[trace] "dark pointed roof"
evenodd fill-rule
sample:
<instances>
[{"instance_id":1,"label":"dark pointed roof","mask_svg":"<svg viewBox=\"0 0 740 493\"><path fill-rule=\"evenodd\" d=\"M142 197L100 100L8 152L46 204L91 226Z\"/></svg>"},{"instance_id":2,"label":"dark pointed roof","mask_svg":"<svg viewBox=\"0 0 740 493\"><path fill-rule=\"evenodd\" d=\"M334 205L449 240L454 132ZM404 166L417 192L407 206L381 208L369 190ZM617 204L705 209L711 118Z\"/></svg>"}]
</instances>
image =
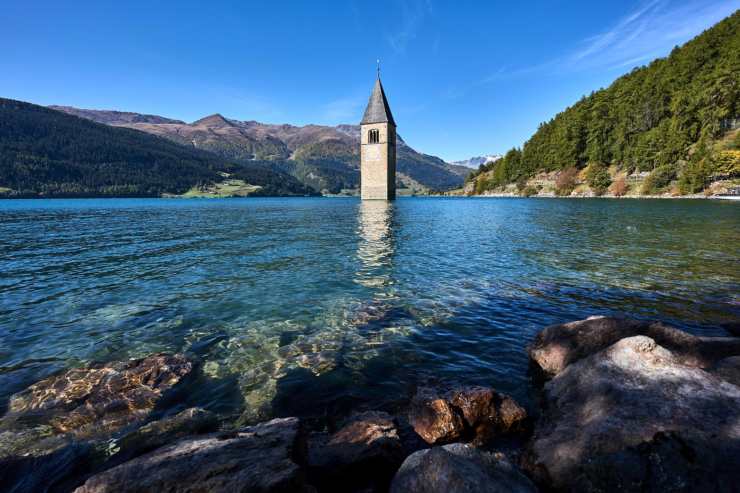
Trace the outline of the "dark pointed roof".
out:
<instances>
[{"instance_id":1,"label":"dark pointed roof","mask_svg":"<svg viewBox=\"0 0 740 493\"><path fill-rule=\"evenodd\" d=\"M371 95L362 120L360 124L385 123L389 123L395 126L394 120L386 97L379 77L377 78Z\"/></svg>"}]
</instances>

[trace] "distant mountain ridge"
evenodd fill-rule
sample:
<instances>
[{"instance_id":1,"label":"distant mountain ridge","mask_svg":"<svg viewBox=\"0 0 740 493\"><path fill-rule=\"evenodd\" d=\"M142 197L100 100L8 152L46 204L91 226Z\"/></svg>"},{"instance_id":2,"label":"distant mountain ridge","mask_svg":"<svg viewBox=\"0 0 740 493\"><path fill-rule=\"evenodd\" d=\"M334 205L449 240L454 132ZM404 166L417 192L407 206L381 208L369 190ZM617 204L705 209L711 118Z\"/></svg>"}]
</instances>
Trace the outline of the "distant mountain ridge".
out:
<instances>
[{"instance_id":1,"label":"distant mountain ridge","mask_svg":"<svg viewBox=\"0 0 740 493\"><path fill-rule=\"evenodd\" d=\"M228 179L233 187L241 187L246 195L307 195L315 193L292 176L257 163L236 163L210 152L185 146L133 129L102 124L30 103L0 98L0 197L157 197L169 194L177 195L211 187ZM118 121L162 121L161 117L117 112L106 117Z\"/></svg>"},{"instance_id":2,"label":"distant mountain ridge","mask_svg":"<svg viewBox=\"0 0 740 493\"><path fill-rule=\"evenodd\" d=\"M297 126L286 124L266 124L254 121L243 121L227 118L217 113L189 123L159 116L115 111L82 109L66 106L50 106L53 109L108 125L131 128L159 136L183 145L212 152L222 157L242 163L259 162L266 167L289 174L314 190L325 193L338 193L344 190L357 189L359 185L359 148L360 130L358 125L339 125L335 127L318 125ZM398 141L398 180L402 186L414 191L445 190L461 186L468 170L448 163L437 157L420 153L409 147L399 136Z\"/></svg>"}]
</instances>

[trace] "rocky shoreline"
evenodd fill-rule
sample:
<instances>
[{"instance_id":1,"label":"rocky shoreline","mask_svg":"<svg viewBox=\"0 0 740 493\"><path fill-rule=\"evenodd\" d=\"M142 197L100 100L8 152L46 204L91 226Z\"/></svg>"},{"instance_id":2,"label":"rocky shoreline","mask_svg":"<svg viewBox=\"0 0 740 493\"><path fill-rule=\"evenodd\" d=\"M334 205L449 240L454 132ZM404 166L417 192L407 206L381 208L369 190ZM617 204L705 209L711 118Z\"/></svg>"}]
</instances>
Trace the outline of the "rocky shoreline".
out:
<instances>
[{"instance_id":1,"label":"rocky shoreline","mask_svg":"<svg viewBox=\"0 0 740 493\"><path fill-rule=\"evenodd\" d=\"M679 491L739 491L740 478L740 337L697 337L666 325L620 318L596 317L543 328L528 348L533 386L539 394L540 409L530 414L510 396L481 386L420 387L403 411L393 415L380 410L360 410L320 425L291 416L239 428L207 410L193 408L163 412L198 366L183 355L157 354L141 359L68 370L36 383L10 399L7 413L0 420L0 491L146 492L150 491L339 492L390 492Z\"/></svg>"}]
</instances>

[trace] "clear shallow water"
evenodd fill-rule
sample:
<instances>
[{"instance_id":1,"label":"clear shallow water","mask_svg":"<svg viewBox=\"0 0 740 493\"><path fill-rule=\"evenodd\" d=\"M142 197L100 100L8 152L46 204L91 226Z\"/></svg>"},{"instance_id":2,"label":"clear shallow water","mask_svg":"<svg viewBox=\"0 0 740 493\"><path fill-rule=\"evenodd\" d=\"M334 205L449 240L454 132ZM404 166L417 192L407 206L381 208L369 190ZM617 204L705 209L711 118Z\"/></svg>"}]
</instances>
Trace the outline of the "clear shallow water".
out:
<instances>
[{"instance_id":1,"label":"clear shallow water","mask_svg":"<svg viewBox=\"0 0 740 493\"><path fill-rule=\"evenodd\" d=\"M57 370L95 360L115 360L162 351L185 351L202 361L202 375L191 386L188 403L251 419L275 415L323 416L358 406L393 408L409 396L417 384L438 381L488 384L527 400L527 359L523 348L542 326L598 314L626 313L642 318L659 319L699 334L724 335L721 324L740 320L740 208L738 204L702 201L403 198L392 204L351 199L282 199L172 200L161 199L0 201L0 412L6 409L8 396Z\"/></svg>"}]
</instances>

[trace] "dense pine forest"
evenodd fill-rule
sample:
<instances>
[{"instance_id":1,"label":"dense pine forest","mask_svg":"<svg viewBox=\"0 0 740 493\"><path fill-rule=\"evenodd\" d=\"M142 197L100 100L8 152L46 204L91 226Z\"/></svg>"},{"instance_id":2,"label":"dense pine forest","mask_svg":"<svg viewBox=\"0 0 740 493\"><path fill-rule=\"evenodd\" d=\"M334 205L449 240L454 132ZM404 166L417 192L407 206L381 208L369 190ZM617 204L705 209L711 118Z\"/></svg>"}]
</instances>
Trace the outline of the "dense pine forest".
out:
<instances>
[{"instance_id":1,"label":"dense pine forest","mask_svg":"<svg viewBox=\"0 0 740 493\"><path fill-rule=\"evenodd\" d=\"M268 169L258 163L251 165L233 163L211 153L187 147L132 129L111 127L33 104L0 98L0 195L7 197L159 196L164 193L180 194L195 186L203 186L223 180L225 175L262 187L257 194L268 195L305 195L313 192L289 175Z\"/></svg>"},{"instance_id":2,"label":"dense pine forest","mask_svg":"<svg viewBox=\"0 0 740 493\"><path fill-rule=\"evenodd\" d=\"M537 193L527 186L527 180L538 173L559 171L558 191L567 196L573 188L576 175L582 176L597 194L603 193L612 183L615 169L625 173L650 172L642 188L642 193L663 192L671 182L682 193L698 193L716 177L733 178L740 177L740 134L736 131L728 136L728 132L740 126L740 10L683 46L675 48L668 57L656 60L616 80L610 87L592 93L539 127L536 133L520 148L511 149L502 159L482 166L468 177L469 190L480 193L517 182L520 194Z\"/></svg>"}]
</instances>

